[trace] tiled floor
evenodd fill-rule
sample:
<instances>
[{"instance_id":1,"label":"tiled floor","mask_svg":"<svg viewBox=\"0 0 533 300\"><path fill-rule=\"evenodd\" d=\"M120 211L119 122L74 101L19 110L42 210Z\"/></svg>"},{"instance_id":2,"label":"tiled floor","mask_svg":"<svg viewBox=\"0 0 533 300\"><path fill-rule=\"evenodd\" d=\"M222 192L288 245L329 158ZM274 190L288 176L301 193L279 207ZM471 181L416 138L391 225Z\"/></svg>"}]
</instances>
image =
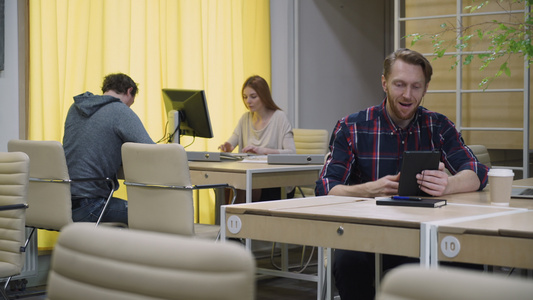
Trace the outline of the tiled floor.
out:
<instances>
[{"instance_id":1,"label":"tiled floor","mask_svg":"<svg viewBox=\"0 0 533 300\"><path fill-rule=\"evenodd\" d=\"M307 299L317 299L316 290L317 292L317 283L308 281L285 278L259 275L257 282L257 295L256 299L261 300L288 299L300 300ZM306 251L304 255L304 265L309 260L309 264L304 269L302 266L302 250L301 246L290 247L289 254L289 263L293 272L300 272L306 274L316 274L317 271L316 248L312 251L312 247L306 247ZM261 268L278 269L281 263L279 253L279 248L272 258L271 251L255 251L257 266ZM312 253L312 259L308 259Z\"/></svg>"}]
</instances>

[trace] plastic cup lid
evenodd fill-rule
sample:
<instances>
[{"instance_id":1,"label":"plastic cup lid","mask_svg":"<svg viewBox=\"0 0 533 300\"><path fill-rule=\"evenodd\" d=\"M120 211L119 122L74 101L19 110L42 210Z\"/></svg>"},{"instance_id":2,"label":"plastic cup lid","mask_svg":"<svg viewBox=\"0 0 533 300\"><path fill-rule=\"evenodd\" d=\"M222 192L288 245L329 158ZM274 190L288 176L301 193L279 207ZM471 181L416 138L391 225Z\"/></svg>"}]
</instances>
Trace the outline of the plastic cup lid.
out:
<instances>
[{"instance_id":1,"label":"plastic cup lid","mask_svg":"<svg viewBox=\"0 0 533 300\"><path fill-rule=\"evenodd\" d=\"M510 176L514 176L514 174L513 170L509 169L490 169L488 173L489 176L500 176L505 177Z\"/></svg>"}]
</instances>

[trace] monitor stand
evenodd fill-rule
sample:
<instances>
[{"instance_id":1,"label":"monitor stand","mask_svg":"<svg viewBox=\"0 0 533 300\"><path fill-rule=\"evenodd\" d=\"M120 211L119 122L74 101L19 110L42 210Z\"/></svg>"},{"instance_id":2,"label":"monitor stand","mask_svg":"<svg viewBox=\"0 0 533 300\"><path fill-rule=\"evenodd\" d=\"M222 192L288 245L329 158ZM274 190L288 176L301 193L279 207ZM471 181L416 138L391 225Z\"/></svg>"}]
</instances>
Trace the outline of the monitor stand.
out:
<instances>
[{"instance_id":1,"label":"monitor stand","mask_svg":"<svg viewBox=\"0 0 533 300\"><path fill-rule=\"evenodd\" d=\"M171 142L180 144L180 120L179 111L173 110L172 110L168 112L168 129L170 134L172 134L172 140Z\"/></svg>"}]
</instances>

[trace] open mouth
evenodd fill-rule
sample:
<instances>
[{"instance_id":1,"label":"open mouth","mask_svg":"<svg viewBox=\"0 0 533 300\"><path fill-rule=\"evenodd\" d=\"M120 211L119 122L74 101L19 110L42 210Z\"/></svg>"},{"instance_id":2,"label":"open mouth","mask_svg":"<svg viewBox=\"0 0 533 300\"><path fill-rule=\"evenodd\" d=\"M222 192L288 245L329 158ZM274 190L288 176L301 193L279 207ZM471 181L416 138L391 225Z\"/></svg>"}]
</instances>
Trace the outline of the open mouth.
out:
<instances>
[{"instance_id":1,"label":"open mouth","mask_svg":"<svg viewBox=\"0 0 533 300\"><path fill-rule=\"evenodd\" d=\"M412 103L409 103L399 102L399 105L403 108L410 108L412 105Z\"/></svg>"}]
</instances>

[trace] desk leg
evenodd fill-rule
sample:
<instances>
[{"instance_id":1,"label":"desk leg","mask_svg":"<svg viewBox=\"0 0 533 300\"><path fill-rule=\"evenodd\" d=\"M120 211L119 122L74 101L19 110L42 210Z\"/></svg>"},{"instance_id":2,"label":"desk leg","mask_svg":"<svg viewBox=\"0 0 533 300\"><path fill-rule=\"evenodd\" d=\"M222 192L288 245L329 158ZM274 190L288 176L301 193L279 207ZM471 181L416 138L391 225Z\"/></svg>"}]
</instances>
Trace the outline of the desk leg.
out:
<instances>
[{"instance_id":1,"label":"desk leg","mask_svg":"<svg viewBox=\"0 0 533 300\"><path fill-rule=\"evenodd\" d=\"M252 174L249 170L247 171L246 172L246 203L252 203L252 186L253 188L252 179Z\"/></svg>"},{"instance_id":2,"label":"desk leg","mask_svg":"<svg viewBox=\"0 0 533 300\"><path fill-rule=\"evenodd\" d=\"M225 205L220 207L220 219L224 221L220 222L220 239L222 242L226 242L226 221L225 223L226 216L226 207Z\"/></svg>"},{"instance_id":3,"label":"desk leg","mask_svg":"<svg viewBox=\"0 0 533 300\"><path fill-rule=\"evenodd\" d=\"M439 267L438 258L439 249L440 245L438 243L438 226L436 225L428 225L426 230L427 232L428 239L426 243L429 245L429 257L424 259L425 263L423 266L428 267L434 268L438 268Z\"/></svg>"},{"instance_id":4,"label":"desk leg","mask_svg":"<svg viewBox=\"0 0 533 300\"><path fill-rule=\"evenodd\" d=\"M320 286L318 290L319 299L329 300L333 299L333 282L332 277L333 255L333 248L322 248L318 247L318 284L323 286L320 291Z\"/></svg>"},{"instance_id":5,"label":"desk leg","mask_svg":"<svg viewBox=\"0 0 533 300\"><path fill-rule=\"evenodd\" d=\"M215 191L215 225L220 225L221 223L220 214L221 206L226 204L225 201L225 188L216 188Z\"/></svg>"},{"instance_id":6,"label":"desk leg","mask_svg":"<svg viewBox=\"0 0 533 300\"><path fill-rule=\"evenodd\" d=\"M252 180L252 174L249 169L246 172L246 189L245 194L246 192L246 197L245 202L248 203L252 203L252 185L253 187ZM252 249L251 243L251 239L247 238L245 240L245 248L249 251L253 250Z\"/></svg>"},{"instance_id":7,"label":"desk leg","mask_svg":"<svg viewBox=\"0 0 533 300\"><path fill-rule=\"evenodd\" d=\"M327 294L327 282L325 274L324 261L324 248L320 247L317 247L318 251L317 260L317 271L318 275L317 282L317 299L319 300L324 299Z\"/></svg>"},{"instance_id":8,"label":"desk leg","mask_svg":"<svg viewBox=\"0 0 533 300\"><path fill-rule=\"evenodd\" d=\"M432 235L432 225L426 223L422 223L420 229L420 265L424 267L428 267L432 265L433 250Z\"/></svg>"},{"instance_id":9,"label":"desk leg","mask_svg":"<svg viewBox=\"0 0 533 300\"><path fill-rule=\"evenodd\" d=\"M289 268L288 251L288 244L284 243L280 243L281 259L281 270L285 272L288 272Z\"/></svg>"},{"instance_id":10,"label":"desk leg","mask_svg":"<svg viewBox=\"0 0 533 300\"><path fill-rule=\"evenodd\" d=\"M380 284L382 276L382 254L380 253L375 253L375 289L377 292L380 288Z\"/></svg>"}]
</instances>

